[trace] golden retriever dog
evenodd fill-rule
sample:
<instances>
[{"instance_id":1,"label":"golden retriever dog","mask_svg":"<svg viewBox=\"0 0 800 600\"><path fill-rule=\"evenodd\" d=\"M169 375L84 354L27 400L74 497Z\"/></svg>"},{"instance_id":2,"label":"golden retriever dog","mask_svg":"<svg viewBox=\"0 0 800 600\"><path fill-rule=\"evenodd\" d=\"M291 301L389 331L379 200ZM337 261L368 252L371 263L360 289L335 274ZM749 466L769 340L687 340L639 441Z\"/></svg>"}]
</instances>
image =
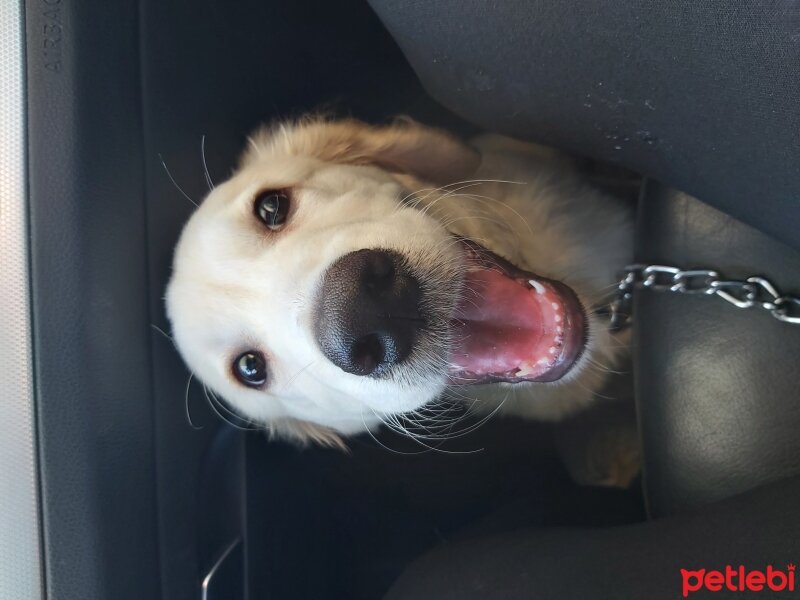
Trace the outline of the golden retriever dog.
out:
<instances>
[{"instance_id":1,"label":"golden retriever dog","mask_svg":"<svg viewBox=\"0 0 800 600\"><path fill-rule=\"evenodd\" d=\"M262 129L253 135L234 175L212 190L186 224L176 249L166 300L175 343L192 372L236 412L279 437L339 446L343 436L364 432L409 415L433 414L439 400L463 401L488 415L497 412L553 421L589 405L626 346L594 311L608 302L618 270L632 259L632 226L629 206L589 186L568 160L539 147L496 136L484 136L467 145L448 133L403 119L387 126L372 126L356 121L309 118Z\"/></svg>"}]
</instances>

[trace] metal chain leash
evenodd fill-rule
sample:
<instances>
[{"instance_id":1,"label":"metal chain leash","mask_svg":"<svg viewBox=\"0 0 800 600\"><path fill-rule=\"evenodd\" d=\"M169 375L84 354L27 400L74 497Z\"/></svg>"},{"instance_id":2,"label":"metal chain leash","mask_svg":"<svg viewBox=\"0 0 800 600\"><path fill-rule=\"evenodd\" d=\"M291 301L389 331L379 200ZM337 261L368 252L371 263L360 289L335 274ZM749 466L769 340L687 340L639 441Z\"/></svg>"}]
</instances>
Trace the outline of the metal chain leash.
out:
<instances>
[{"instance_id":1,"label":"metal chain leash","mask_svg":"<svg viewBox=\"0 0 800 600\"><path fill-rule=\"evenodd\" d=\"M615 331L625 328L630 323L633 291L640 288L683 294L699 294L716 296L741 309L759 307L769 312L774 318L786 323L800 325L800 297L781 293L773 283L763 277L755 276L742 280L727 280L716 271L708 269L682 270L676 267L661 265L632 264L625 267L622 278L618 284L616 296L609 308L610 328Z\"/></svg>"}]
</instances>

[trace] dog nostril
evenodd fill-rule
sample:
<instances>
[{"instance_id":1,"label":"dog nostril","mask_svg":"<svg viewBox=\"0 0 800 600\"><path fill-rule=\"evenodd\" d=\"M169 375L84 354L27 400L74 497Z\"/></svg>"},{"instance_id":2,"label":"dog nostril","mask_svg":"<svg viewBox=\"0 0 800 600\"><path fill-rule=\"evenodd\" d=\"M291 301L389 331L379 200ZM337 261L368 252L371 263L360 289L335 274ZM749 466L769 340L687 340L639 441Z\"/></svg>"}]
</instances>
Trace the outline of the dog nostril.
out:
<instances>
[{"instance_id":1,"label":"dog nostril","mask_svg":"<svg viewBox=\"0 0 800 600\"><path fill-rule=\"evenodd\" d=\"M364 376L373 373L386 358L386 349L383 341L377 333L372 333L361 337L353 343L351 350L351 362L355 374Z\"/></svg>"}]
</instances>

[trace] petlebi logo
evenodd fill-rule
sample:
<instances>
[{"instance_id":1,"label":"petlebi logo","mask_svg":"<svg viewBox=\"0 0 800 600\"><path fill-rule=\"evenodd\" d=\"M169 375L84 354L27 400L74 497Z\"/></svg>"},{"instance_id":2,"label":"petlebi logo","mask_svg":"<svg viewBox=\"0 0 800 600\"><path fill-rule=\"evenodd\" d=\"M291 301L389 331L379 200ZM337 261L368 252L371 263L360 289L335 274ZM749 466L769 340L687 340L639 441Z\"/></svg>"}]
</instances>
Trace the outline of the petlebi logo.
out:
<instances>
[{"instance_id":1,"label":"petlebi logo","mask_svg":"<svg viewBox=\"0 0 800 600\"><path fill-rule=\"evenodd\" d=\"M739 592L760 592L764 591L783 592L795 592L795 578L796 564L789 563L784 570L768 565L763 570L749 569L742 565L735 567L727 564L723 570L712 570L700 569L694 570L680 569L682 580L682 594L684 598L688 597L691 593L703 590L714 592L722 591Z\"/></svg>"}]
</instances>

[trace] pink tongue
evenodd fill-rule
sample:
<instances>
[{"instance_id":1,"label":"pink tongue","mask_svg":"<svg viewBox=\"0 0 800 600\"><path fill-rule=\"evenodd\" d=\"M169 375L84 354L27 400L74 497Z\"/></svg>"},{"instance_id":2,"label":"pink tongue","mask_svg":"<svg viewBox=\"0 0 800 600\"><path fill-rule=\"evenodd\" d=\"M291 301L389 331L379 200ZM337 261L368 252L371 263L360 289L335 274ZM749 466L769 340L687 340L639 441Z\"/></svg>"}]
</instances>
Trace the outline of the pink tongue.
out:
<instances>
[{"instance_id":1,"label":"pink tongue","mask_svg":"<svg viewBox=\"0 0 800 600\"><path fill-rule=\"evenodd\" d=\"M461 370L477 375L506 375L514 373L523 365L531 365L540 360L539 366L546 369L547 362L556 358L549 351L553 342L555 325L550 314L544 317L541 302L545 299L526 285L493 270L480 269L467 272L465 281L466 291L454 324L456 337L454 351L451 359Z\"/></svg>"}]
</instances>

